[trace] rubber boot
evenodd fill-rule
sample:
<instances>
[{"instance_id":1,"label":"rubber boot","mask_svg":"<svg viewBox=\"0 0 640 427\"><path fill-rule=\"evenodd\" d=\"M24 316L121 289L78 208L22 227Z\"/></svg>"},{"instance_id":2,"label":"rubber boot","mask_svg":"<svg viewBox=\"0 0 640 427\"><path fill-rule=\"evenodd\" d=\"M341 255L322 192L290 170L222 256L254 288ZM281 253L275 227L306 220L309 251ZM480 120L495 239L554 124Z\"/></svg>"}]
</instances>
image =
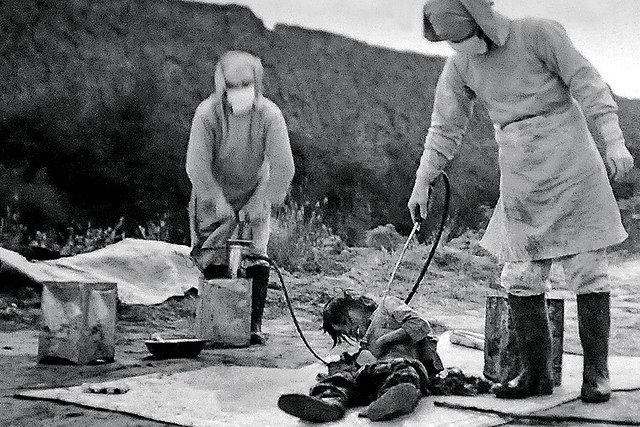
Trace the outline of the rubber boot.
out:
<instances>
[{"instance_id":1,"label":"rubber boot","mask_svg":"<svg viewBox=\"0 0 640 427\"><path fill-rule=\"evenodd\" d=\"M328 422L337 420L344 417L346 410L344 400L339 397L316 397L303 394L283 394L278 400L278 407L283 411L289 414L306 421L317 422Z\"/></svg>"},{"instance_id":2,"label":"rubber boot","mask_svg":"<svg viewBox=\"0 0 640 427\"><path fill-rule=\"evenodd\" d=\"M266 302L268 289L270 266L255 265L247 268L247 277L252 278L252 295L251 318L251 330L250 345L266 345L267 338L262 333L262 319Z\"/></svg>"},{"instance_id":3,"label":"rubber boot","mask_svg":"<svg viewBox=\"0 0 640 427\"><path fill-rule=\"evenodd\" d=\"M493 390L497 398L512 399L519 399L531 396L546 395L552 394L554 385L552 363L552 341L546 303L544 294L522 297L509 294L508 298L518 345L518 352L521 365L521 371L517 377L505 383L497 385Z\"/></svg>"},{"instance_id":4,"label":"rubber boot","mask_svg":"<svg viewBox=\"0 0 640 427\"><path fill-rule=\"evenodd\" d=\"M581 398L584 403L597 403L609 401L611 394L611 390L609 378L608 359L610 324L610 292L577 295L577 307L579 334L583 350L583 382L581 390Z\"/></svg>"},{"instance_id":5,"label":"rubber boot","mask_svg":"<svg viewBox=\"0 0 640 427\"><path fill-rule=\"evenodd\" d=\"M402 383L390 388L383 394L368 406L364 411L359 414L360 417L366 417L373 421L389 420L414 411L422 395L420 391L414 384L406 383Z\"/></svg>"}]
</instances>

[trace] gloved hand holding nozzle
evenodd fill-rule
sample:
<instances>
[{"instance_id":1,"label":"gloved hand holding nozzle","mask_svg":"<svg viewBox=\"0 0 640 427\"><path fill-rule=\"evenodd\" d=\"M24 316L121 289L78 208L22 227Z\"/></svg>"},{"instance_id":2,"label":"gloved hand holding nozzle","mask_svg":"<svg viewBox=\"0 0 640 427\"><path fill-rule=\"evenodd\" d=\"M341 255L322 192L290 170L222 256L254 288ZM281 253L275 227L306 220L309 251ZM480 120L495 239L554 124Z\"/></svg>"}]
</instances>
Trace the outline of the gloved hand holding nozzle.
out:
<instances>
[{"instance_id":1,"label":"gloved hand holding nozzle","mask_svg":"<svg viewBox=\"0 0 640 427\"><path fill-rule=\"evenodd\" d=\"M423 220L427 218L429 198L430 194L430 188L434 181L441 173L448 161L446 157L435 150L426 147L421 158L420 165L416 173L416 178L411 196L408 202L408 206L412 220L415 223Z\"/></svg>"}]
</instances>

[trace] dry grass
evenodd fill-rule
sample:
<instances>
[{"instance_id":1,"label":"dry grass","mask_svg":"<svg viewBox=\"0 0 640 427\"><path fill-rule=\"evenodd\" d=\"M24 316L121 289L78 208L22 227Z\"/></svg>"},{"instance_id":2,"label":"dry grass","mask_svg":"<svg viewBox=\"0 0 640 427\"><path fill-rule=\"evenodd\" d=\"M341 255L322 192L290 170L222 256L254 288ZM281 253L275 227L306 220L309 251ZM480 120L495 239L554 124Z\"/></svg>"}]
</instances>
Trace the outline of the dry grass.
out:
<instances>
[{"instance_id":1,"label":"dry grass","mask_svg":"<svg viewBox=\"0 0 640 427\"><path fill-rule=\"evenodd\" d=\"M74 223L62 230L53 228L42 230L34 229L23 224L20 213L14 209L6 206L5 213L0 219L0 246L23 254L35 248L46 250L61 256L70 256L93 251L122 240L126 237L132 237L150 240L170 241L171 230L165 214L154 221L148 221L143 225L139 225L129 232L125 231L125 218L121 217L117 223L111 226L103 227L95 227L89 222L85 224Z\"/></svg>"},{"instance_id":2,"label":"dry grass","mask_svg":"<svg viewBox=\"0 0 640 427\"><path fill-rule=\"evenodd\" d=\"M313 205L300 205L296 203L289 203L277 212L272 219L272 230L268 248L270 257L280 266L291 272L299 271L312 272L320 272L323 259L323 249L326 243L336 240L330 228L323 223L320 203Z\"/></svg>"}]
</instances>

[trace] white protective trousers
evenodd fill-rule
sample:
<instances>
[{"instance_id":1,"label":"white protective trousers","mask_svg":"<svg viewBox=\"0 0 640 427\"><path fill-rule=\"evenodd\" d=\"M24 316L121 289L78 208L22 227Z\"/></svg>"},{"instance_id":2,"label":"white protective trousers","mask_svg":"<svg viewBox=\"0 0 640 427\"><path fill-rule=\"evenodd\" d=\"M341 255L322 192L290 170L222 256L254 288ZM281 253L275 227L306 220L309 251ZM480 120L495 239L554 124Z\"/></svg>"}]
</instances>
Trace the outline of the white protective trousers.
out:
<instances>
[{"instance_id":1,"label":"white protective trousers","mask_svg":"<svg viewBox=\"0 0 640 427\"><path fill-rule=\"evenodd\" d=\"M551 290L550 273L553 263L559 263L562 268L567 289L579 294L585 294L603 292L610 292L610 285L608 273L608 263L607 250L605 248L591 251L549 259L526 261L506 262L503 267L501 275L501 286L510 294L522 297L542 294Z\"/></svg>"}]
</instances>

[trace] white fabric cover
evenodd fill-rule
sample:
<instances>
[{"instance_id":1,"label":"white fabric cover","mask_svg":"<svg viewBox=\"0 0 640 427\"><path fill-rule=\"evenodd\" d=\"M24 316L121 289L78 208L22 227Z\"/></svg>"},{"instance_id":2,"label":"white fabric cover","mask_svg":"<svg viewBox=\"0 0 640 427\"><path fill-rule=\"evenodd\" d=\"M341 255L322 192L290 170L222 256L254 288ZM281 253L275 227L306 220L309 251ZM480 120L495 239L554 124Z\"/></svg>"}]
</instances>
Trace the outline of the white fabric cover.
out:
<instances>
[{"instance_id":1,"label":"white fabric cover","mask_svg":"<svg viewBox=\"0 0 640 427\"><path fill-rule=\"evenodd\" d=\"M24 275L37 282L55 281L62 282L117 282L118 297L122 303L151 305L160 303L172 296L181 296L191 288L197 288L200 273L189 256L190 249L188 246L172 244L164 242L127 238L122 241L92 252L54 260L31 262L17 253L0 247L0 273L4 271L14 271Z\"/></svg>"}]
</instances>

